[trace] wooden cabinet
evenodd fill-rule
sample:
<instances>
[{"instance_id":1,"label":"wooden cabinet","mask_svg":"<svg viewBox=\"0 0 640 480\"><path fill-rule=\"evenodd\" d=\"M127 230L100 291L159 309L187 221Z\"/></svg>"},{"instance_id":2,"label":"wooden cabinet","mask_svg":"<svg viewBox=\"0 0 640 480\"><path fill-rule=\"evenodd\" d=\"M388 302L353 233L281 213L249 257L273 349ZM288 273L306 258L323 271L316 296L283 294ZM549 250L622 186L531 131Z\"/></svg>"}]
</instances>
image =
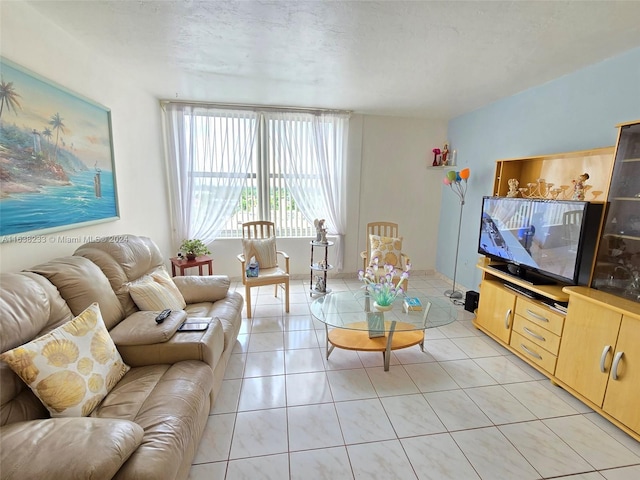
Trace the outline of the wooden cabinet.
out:
<instances>
[{"instance_id":1,"label":"wooden cabinet","mask_svg":"<svg viewBox=\"0 0 640 480\"><path fill-rule=\"evenodd\" d=\"M557 358L564 322L564 314L552 311L548 306L536 301L525 298L518 298L516 304L516 311L510 345L521 354L550 374L555 372Z\"/></svg>"},{"instance_id":2,"label":"wooden cabinet","mask_svg":"<svg viewBox=\"0 0 640 480\"><path fill-rule=\"evenodd\" d=\"M477 324L489 333L506 344L510 342L511 331L515 309L516 296L513 292L506 289L501 282L488 280L482 282L480 289L480 299L478 309Z\"/></svg>"},{"instance_id":3,"label":"wooden cabinet","mask_svg":"<svg viewBox=\"0 0 640 480\"><path fill-rule=\"evenodd\" d=\"M593 279L592 287L640 302L640 249L640 120L633 123L620 125L614 165L608 197L609 206L601 236Z\"/></svg>"},{"instance_id":4,"label":"wooden cabinet","mask_svg":"<svg viewBox=\"0 0 640 480\"><path fill-rule=\"evenodd\" d=\"M519 188L525 190L525 195L530 196L534 190L541 194L535 197L542 197L564 199L571 199L573 194L572 180L582 173L588 172L590 177L587 183L588 187L585 197L588 201L603 201L607 198L613 163L614 146L595 149L522 158L501 159L497 161L492 196L506 196L509 191L509 179L515 178L519 183ZM552 191L556 191L555 197Z\"/></svg>"},{"instance_id":5,"label":"wooden cabinet","mask_svg":"<svg viewBox=\"0 0 640 480\"><path fill-rule=\"evenodd\" d=\"M578 396L588 401L592 407L604 414L636 438L640 438L640 382L640 305L634 302L617 298L613 295L584 287L567 287L570 297L569 307L562 338L555 376L561 385L568 387Z\"/></svg>"},{"instance_id":6,"label":"wooden cabinet","mask_svg":"<svg viewBox=\"0 0 640 480\"><path fill-rule=\"evenodd\" d=\"M603 406L603 410L634 430L640 433L640 319L636 319L623 315L620 331L617 342L609 380Z\"/></svg>"}]
</instances>

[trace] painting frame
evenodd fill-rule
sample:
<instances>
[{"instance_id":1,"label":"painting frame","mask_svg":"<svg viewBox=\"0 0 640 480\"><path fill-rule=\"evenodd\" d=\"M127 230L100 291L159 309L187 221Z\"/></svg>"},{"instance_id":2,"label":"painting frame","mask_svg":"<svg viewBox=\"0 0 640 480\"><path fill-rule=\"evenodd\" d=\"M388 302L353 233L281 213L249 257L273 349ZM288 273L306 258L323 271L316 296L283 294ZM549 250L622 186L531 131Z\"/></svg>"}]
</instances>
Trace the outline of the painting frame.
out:
<instances>
[{"instance_id":1,"label":"painting frame","mask_svg":"<svg viewBox=\"0 0 640 480\"><path fill-rule=\"evenodd\" d=\"M0 243L13 243L59 231L69 230L120 219L111 115L110 109L30 70L4 57L0 56L0 222Z\"/></svg>"}]
</instances>

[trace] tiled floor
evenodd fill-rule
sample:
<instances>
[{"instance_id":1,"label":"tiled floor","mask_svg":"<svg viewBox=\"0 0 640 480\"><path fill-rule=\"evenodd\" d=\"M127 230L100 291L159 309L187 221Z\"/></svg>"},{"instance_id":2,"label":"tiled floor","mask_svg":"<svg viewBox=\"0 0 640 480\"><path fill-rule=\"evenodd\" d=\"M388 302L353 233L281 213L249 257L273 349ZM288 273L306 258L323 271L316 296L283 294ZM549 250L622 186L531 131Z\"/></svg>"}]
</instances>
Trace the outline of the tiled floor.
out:
<instances>
[{"instance_id":1,"label":"tiled floor","mask_svg":"<svg viewBox=\"0 0 640 480\"><path fill-rule=\"evenodd\" d=\"M472 315L459 306L458 320L450 325L427 331L426 354L417 346L394 352L389 372L382 371L382 354L369 354L335 349L327 361L324 349L324 326L310 317L308 289L301 280L292 283L290 314L284 315L281 300L273 297L273 287L263 287L255 296L255 317L244 322L227 370L226 377L191 470L190 480L285 479L349 479L518 480L561 478L576 480L636 480L640 478L640 444L558 387L472 326ZM410 289L439 297L449 286L435 276L412 276ZM357 280L332 280L329 286L335 290L356 290L361 286Z\"/></svg>"}]
</instances>

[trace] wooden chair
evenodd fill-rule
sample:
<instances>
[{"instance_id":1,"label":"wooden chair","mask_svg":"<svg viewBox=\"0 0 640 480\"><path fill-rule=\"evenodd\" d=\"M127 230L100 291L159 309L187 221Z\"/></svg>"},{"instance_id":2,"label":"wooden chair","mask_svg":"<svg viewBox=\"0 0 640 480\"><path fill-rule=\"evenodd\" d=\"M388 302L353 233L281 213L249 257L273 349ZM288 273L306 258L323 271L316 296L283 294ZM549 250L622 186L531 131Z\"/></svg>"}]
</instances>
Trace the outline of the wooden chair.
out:
<instances>
[{"instance_id":1,"label":"wooden chair","mask_svg":"<svg viewBox=\"0 0 640 480\"><path fill-rule=\"evenodd\" d=\"M376 235L395 238L400 238L399 233L398 224L390 222L372 222L367 224L366 243L366 250L361 252L360 256L363 260L363 271L370 265L371 257L371 246L370 235ZM410 263L409 257L405 254L401 252L400 257L400 264L395 267L399 270L405 270L406 265ZM403 288L408 291L408 278L404 283ZM398 282L399 277L394 278L394 282ZM380 266L382 267L384 263L381 261Z\"/></svg>"},{"instance_id":2,"label":"wooden chair","mask_svg":"<svg viewBox=\"0 0 640 480\"><path fill-rule=\"evenodd\" d=\"M273 222L263 221L254 221L242 224L243 238L243 253L236 256L241 264L241 274L243 283L245 287L245 299L247 311L247 318L251 318L251 288L268 285L275 285L275 296L278 297L278 286L283 287L285 291L285 311L289 312L289 257L285 252L277 250L275 246L275 227ZM251 256L255 256L259 264L259 273L257 277L247 277L246 272ZM282 269L277 263L277 255L284 257L286 268ZM268 265L273 261L273 266ZM245 258L246 254L250 258Z\"/></svg>"}]
</instances>

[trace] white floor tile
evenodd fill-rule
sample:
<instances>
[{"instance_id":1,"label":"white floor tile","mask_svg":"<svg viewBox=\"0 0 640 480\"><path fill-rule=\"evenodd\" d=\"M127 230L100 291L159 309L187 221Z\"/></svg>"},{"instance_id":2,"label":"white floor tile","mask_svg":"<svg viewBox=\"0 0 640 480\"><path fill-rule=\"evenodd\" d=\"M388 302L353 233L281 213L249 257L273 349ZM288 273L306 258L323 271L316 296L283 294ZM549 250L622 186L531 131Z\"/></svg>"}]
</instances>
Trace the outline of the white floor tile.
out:
<instances>
[{"instance_id":1,"label":"white floor tile","mask_svg":"<svg viewBox=\"0 0 640 480\"><path fill-rule=\"evenodd\" d=\"M332 392L333 397L335 401L342 401L359 399L374 398L378 396L365 370L363 369L352 369L350 370L345 370L331 371L327 372L327 376Z\"/></svg>"},{"instance_id":2,"label":"white floor tile","mask_svg":"<svg viewBox=\"0 0 640 480\"><path fill-rule=\"evenodd\" d=\"M244 378L268 376L271 375L282 375L285 373L284 358L284 351L267 351L265 352L250 352L246 355L245 370Z\"/></svg>"},{"instance_id":3,"label":"white floor tile","mask_svg":"<svg viewBox=\"0 0 640 480\"><path fill-rule=\"evenodd\" d=\"M465 360L458 360L441 362L441 365L460 387L464 388L491 385L495 385L497 382L470 358Z\"/></svg>"},{"instance_id":4,"label":"white floor tile","mask_svg":"<svg viewBox=\"0 0 640 480\"><path fill-rule=\"evenodd\" d=\"M580 415L546 419L544 423L597 470L640 464L640 457L627 448L593 423Z\"/></svg>"},{"instance_id":5,"label":"white floor tile","mask_svg":"<svg viewBox=\"0 0 640 480\"><path fill-rule=\"evenodd\" d=\"M286 380L286 394L288 406L307 405L322 403L333 402L333 399L326 372L315 372L287 375Z\"/></svg>"},{"instance_id":6,"label":"white floor tile","mask_svg":"<svg viewBox=\"0 0 640 480\"><path fill-rule=\"evenodd\" d=\"M539 419L558 417L568 415L574 415L578 413L576 410L542 385L536 381L531 382L527 382L504 385L504 388L517 398Z\"/></svg>"},{"instance_id":7,"label":"white floor tile","mask_svg":"<svg viewBox=\"0 0 640 480\"><path fill-rule=\"evenodd\" d=\"M453 440L449 433L443 434L431 435L402 439L401 442L412 465L420 480L479 480L480 478L460 449Z\"/></svg>"},{"instance_id":8,"label":"white floor tile","mask_svg":"<svg viewBox=\"0 0 640 480\"><path fill-rule=\"evenodd\" d=\"M210 415L206 424L200 444L193 463L196 464L216 462L228 460L233 432L235 423L235 413L231 414Z\"/></svg>"},{"instance_id":9,"label":"white floor tile","mask_svg":"<svg viewBox=\"0 0 640 480\"><path fill-rule=\"evenodd\" d=\"M289 446L289 451L296 451L331 447L344 445L344 441L334 404L321 404L319 405L289 407L287 410L288 424Z\"/></svg>"},{"instance_id":10,"label":"white floor tile","mask_svg":"<svg viewBox=\"0 0 640 480\"><path fill-rule=\"evenodd\" d=\"M499 479L536 480L540 478L539 474L502 434L496 427L485 428L453 432L452 437L483 480Z\"/></svg>"},{"instance_id":11,"label":"white floor tile","mask_svg":"<svg viewBox=\"0 0 640 480\"><path fill-rule=\"evenodd\" d=\"M286 409L270 409L261 411L241 412L237 414L236 423L231 446L230 459L234 459L288 452Z\"/></svg>"},{"instance_id":12,"label":"white floor tile","mask_svg":"<svg viewBox=\"0 0 640 480\"><path fill-rule=\"evenodd\" d=\"M380 367L367 368L366 371L379 397L407 394L411 394L420 393L416 385L401 364L391 368L387 371Z\"/></svg>"},{"instance_id":13,"label":"white floor tile","mask_svg":"<svg viewBox=\"0 0 640 480\"><path fill-rule=\"evenodd\" d=\"M381 402L387 414L398 437L399 438L445 432L446 429L422 394L416 394L414 395L404 395L381 398Z\"/></svg>"},{"instance_id":14,"label":"white floor tile","mask_svg":"<svg viewBox=\"0 0 640 480\"><path fill-rule=\"evenodd\" d=\"M478 407L464 391L460 390L452 390L450 391L424 393L425 397L449 432L450 431L477 428L492 425L490 420Z\"/></svg>"},{"instance_id":15,"label":"white floor tile","mask_svg":"<svg viewBox=\"0 0 640 480\"><path fill-rule=\"evenodd\" d=\"M343 402L336 402L336 408L342 431L346 444L360 443L365 442L375 442L397 438L390 422L382 405L378 399L371 399L369 400L363 400Z\"/></svg>"},{"instance_id":16,"label":"white floor tile","mask_svg":"<svg viewBox=\"0 0 640 480\"><path fill-rule=\"evenodd\" d=\"M535 420L536 418L527 408L514 397L503 387L499 385L464 389L465 392L495 425Z\"/></svg>"},{"instance_id":17,"label":"white floor tile","mask_svg":"<svg viewBox=\"0 0 640 480\"><path fill-rule=\"evenodd\" d=\"M282 454L280 455L272 455L241 459L229 461L227 473L225 480L253 480L257 479L266 480L280 480L288 478L289 474L288 454ZM218 477L209 477L210 480Z\"/></svg>"},{"instance_id":18,"label":"white floor tile","mask_svg":"<svg viewBox=\"0 0 640 480\"><path fill-rule=\"evenodd\" d=\"M593 470L592 466L565 443L541 421L537 420L532 422L518 423L500 426L500 430L537 471L545 478L578 473L586 473Z\"/></svg>"},{"instance_id":19,"label":"white floor tile","mask_svg":"<svg viewBox=\"0 0 640 480\"><path fill-rule=\"evenodd\" d=\"M390 441L360 444L347 446L349 456L354 473L356 478L379 480L401 479L405 480L418 479L398 439Z\"/></svg>"},{"instance_id":20,"label":"white floor tile","mask_svg":"<svg viewBox=\"0 0 640 480\"><path fill-rule=\"evenodd\" d=\"M421 392L429 392L456 389L460 387L442 367L439 363L427 363L421 364L404 365L405 370L417 386Z\"/></svg>"},{"instance_id":21,"label":"white floor tile","mask_svg":"<svg viewBox=\"0 0 640 480\"><path fill-rule=\"evenodd\" d=\"M249 378L245 378L241 388L238 411L256 410L283 407L286 407L286 401L285 378L283 374L279 376L273 376Z\"/></svg>"},{"instance_id":22,"label":"white floor tile","mask_svg":"<svg viewBox=\"0 0 640 480\"><path fill-rule=\"evenodd\" d=\"M354 478L345 446L332 448L295 452L290 453L290 458L291 480L353 480Z\"/></svg>"}]
</instances>

